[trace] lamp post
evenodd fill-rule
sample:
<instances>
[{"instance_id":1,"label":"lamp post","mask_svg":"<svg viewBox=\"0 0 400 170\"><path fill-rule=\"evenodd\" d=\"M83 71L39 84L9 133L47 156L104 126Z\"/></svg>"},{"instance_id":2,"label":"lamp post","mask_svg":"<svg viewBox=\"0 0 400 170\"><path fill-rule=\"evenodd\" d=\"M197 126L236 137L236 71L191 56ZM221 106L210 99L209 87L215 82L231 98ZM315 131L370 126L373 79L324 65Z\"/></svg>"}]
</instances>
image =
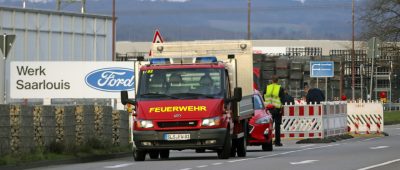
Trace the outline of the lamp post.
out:
<instances>
[{"instance_id":1,"label":"lamp post","mask_svg":"<svg viewBox=\"0 0 400 170\"><path fill-rule=\"evenodd\" d=\"M352 0L352 48L351 52L352 64L351 62L352 66L351 70L352 74L352 99L354 102L355 98L355 57L354 40L354 0Z\"/></svg>"},{"instance_id":2,"label":"lamp post","mask_svg":"<svg viewBox=\"0 0 400 170\"><path fill-rule=\"evenodd\" d=\"M250 27L251 23L250 25L251 21L251 0L248 0L248 9L247 24L247 39L250 40L251 40L251 25Z\"/></svg>"}]
</instances>

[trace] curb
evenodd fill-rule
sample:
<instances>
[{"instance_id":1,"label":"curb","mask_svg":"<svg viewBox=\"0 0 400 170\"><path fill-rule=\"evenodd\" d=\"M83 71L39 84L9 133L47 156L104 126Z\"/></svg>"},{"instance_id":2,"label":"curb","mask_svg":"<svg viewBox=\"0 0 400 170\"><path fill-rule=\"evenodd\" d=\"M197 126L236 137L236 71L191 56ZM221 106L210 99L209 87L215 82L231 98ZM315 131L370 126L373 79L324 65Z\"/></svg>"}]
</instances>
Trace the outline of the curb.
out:
<instances>
[{"instance_id":1,"label":"curb","mask_svg":"<svg viewBox=\"0 0 400 170\"><path fill-rule=\"evenodd\" d=\"M105 155L99 155L84 157L80 158L76 158L61 160L47 160L34 162L18 165L0 166L0 170L15 170L28 169L41 167L54 165L69 164L83 163L99 161L104 160L119 158L127 157L132 156L132 152L126 152L124 153L120 153Z\"/></svg>"}]
</instances>

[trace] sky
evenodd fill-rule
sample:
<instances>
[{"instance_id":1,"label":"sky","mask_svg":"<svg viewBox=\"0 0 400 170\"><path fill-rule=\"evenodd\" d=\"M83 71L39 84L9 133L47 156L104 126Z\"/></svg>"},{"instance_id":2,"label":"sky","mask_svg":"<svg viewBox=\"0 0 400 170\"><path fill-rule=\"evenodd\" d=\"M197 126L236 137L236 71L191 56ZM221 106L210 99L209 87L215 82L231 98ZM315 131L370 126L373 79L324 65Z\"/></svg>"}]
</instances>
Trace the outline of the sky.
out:
<instances>
[{"instance_id":1,"label":"sky","mask_svg":"<svg viewBox=\"0 0 400 170\"><path fill-rule=\"evenodd\" d=\"M155 29L159 29L165 40L192 40L215 39L245 39L247 36L247 10L248 0L116 0L117 30L117 41L151 41ZM251 25L252 39L316 39L351 40L351 0L251 0ZM112 0L86 0L87 8L87 12L97 14L108 15L112 15ZM28 8L50 9L52 10L56 9L56 0L26 0ZM0 0L0 5L5 6L22 6L22 0ZM63 4L62 10L80 12L80 4ZM363 1L356 1L356 6L361 6ZM363 27L356 23L357 31Z\"/></svg>"}]
</instances>

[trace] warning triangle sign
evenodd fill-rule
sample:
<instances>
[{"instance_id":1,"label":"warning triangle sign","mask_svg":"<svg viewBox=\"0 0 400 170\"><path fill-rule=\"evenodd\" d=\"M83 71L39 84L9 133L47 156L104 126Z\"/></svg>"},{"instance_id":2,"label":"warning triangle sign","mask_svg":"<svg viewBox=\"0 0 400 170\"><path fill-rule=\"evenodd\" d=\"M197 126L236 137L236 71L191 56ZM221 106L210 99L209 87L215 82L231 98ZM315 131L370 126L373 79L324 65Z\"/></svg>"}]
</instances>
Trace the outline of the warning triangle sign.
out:
<instances>
[{"instance_id":1,"label":"warning triangle sign","mask_svg":"<svg viewBox=\"0 0 400 170\"><path fill-rule=\"evenodd\" d=\"M154 44L155 43L163 43L163 39L161 35L159 30L157 29L156 28L154 35L152 43ZM152 56L152 52L150 49L149 56Z\"/></svg>"},{"instance_id":2,"label":"warning triangle sign","mask_svg":"<svg viewBox=\"0 0 400 170\"><path fill-rule=\"evenodd\" d=\"M156 29L153 39L153 41L151 42L156 43L163 43L163 39L158 29Z\"/></svg>"}]
</instances>

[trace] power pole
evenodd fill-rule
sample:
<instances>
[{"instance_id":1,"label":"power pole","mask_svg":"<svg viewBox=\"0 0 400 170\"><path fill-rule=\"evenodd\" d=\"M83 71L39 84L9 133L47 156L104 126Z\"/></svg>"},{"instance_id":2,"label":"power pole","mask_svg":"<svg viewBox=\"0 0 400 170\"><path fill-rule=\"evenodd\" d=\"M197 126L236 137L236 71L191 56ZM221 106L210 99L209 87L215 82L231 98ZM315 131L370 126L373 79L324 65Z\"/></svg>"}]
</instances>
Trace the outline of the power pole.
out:
<instances>
[{"instance_id":1,"label":"power pole","mask_svg":"<svg viewBox=\"0 0 400 170\"><path fill-rule=\"evenodd\" d=\"M251 21L251 0L248 0L248 10L247 25L247 39L250 40L251 40L251 29L250 25Z\"/></svg>"},{"instance_id":2,"label":"power pole","mask_svg":"<svg viewBox=\"0 0 400 170\"><path fill-rule=\"evenodd\" d=\"M116 37L115 39L116 25L115 9L115 0L113 0L112 9L113 7L112 12L112 61L115 61L115 43Z\"/></svg>"},{"instance_id":3,"label":"power pole","mask_svg":"<svg viewBox=\"0 0 400 170\"><path fill-rule=\"evenodd\" d=\"M354 102L355 98L355 56L354 41L355 37L354 36L354 23L355 25L354 16L354 0L352 0L352 48L351 52L352 64L352 69L351 67L352 75L352 99Z\"/></svg>"}]
</instances>

